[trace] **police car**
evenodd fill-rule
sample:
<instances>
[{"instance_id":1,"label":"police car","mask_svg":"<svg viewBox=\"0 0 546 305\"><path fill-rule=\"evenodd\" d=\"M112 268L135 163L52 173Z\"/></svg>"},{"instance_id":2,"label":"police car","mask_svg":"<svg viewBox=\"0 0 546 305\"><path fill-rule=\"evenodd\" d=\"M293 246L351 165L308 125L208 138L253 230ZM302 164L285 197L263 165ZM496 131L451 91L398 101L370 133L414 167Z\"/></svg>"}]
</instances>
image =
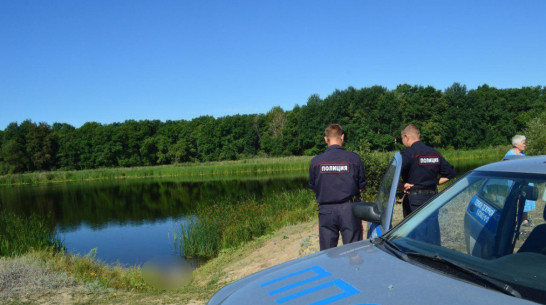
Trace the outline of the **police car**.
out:
<instances>
[{"instance_id":1,"label":"police car","mask_svg":"<svg viewBox=\"0 0 546 305\"><path fill-rule=\"evenodd\" d=\"M401 157L396 154L383 179L376 201L354 204L355 215L371 223L368 234L371 239L320 252L275 266L237 281L219 290L209 301L208 305L275 304L295 305L358 304L521 304L546 303L546 212L544 208L546 197L546 156L530 157L499 162L483 166L466 174L396 226L391 229L392 216L400 177ZM439 242L429 242L425 227L434 222L441 237ZM522 216L531 201L535 209L526 211L534 226L522 226Z\"/></svg>"}]
</instances>

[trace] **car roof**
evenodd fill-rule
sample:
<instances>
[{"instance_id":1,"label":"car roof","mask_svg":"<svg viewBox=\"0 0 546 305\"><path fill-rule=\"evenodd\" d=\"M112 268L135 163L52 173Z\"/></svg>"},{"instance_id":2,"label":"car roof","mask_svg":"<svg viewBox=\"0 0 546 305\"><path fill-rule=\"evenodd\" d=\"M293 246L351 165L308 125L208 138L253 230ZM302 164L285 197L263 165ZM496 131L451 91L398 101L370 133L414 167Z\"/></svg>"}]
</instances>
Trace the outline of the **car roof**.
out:
<instances>
[{"instance_id":1,"label":"car roof","mask_svg":"<svg viewBox=\"0 0 546 305\"><path fill-rule=\"evenodd\" d=\"M506 160L493 163L482 166L476 169L476 171L495 172L504 172L523 173L542 174L546 174L546 154L541 156L527 157L511 158Z\"/></svg>"}]
</instances>

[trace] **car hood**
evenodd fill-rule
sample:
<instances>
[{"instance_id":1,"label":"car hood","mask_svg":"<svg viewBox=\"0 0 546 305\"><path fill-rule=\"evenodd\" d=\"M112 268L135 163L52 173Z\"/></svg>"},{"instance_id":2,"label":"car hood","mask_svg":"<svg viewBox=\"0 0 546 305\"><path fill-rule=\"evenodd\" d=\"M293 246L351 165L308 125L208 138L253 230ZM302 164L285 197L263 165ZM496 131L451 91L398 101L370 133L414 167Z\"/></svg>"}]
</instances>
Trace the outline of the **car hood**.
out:
<instances>
[{"instance_id":1,"label":"car hood","mask_svg":"<svg viewBox=\"0 0 546 305\"><path fill-rule=\"evenodd\" d=\"M493 290L459 280L401 260L381 250L368 241L363 241L309 255L259 272L228 285L217 292L209 301L208 305L283 304L289 305L302 304L324 305L329 304L435 304L493 304L536 304L509 296Z\"/></svg>"}]
</instances>

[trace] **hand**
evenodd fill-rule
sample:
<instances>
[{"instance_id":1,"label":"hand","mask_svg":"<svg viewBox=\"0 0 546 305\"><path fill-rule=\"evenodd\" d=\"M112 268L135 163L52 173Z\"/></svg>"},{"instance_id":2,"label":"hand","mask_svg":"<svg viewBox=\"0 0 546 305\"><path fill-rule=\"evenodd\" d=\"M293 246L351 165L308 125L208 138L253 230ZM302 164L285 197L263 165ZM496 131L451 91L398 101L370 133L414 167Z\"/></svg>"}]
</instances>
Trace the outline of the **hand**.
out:
<instances>
[{"instance_id":1,"label":"hand","mask_svg":"<svg viewBox=\"0 0 546 305\"><path fill-rule=\"evenodd\" d=\"M438 184L442 184L448 181L449 179L450 178L443 177L442 176L439 180Z\"/></svg>"},{"instance_id":2,"label":"hand","mask_svg":"<svg viewBox=\"0 0 546 305\"><path fill-rule=\"evenodd\" d=\"M408 193L410 189L411 189L414 185L415 184L405 183L403 187L404 189L403 188L404 193Z\"/></svg>"}]
</instances>

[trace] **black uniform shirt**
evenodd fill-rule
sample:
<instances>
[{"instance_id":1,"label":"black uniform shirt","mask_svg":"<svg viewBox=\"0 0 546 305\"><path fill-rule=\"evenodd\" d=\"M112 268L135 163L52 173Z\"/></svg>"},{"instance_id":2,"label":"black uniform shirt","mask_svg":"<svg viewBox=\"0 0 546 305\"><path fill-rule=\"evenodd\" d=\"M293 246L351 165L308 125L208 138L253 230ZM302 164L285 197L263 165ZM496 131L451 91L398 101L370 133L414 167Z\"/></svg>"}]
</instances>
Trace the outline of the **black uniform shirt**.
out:
<instances>
[{"instance_id":1,"label":"black uniform shirt","mask_svg":"<svg viewBox=\"0 0 546 305\"><path fill-rule=\"evenodd\" d=\"M320 203L340 203L349 201L354 196L359 194L359 190L366 186L366 182L364 167L358 154L344 150L340 145L332 145L323 153L316 156L312 159L309 171L309 187L315 191L316 195L316 201Z\"/></svg>"},{"instance_id":2,"label":"black uniform shirt","mask_svg":"<svg viewBox=\"0 0 546 305\"><path fill-rule=\"evenodd\" d=\"M438 181L438 175L451 179L456 176L456 172L451 164L447 162L439 152L419 141L416 141L411 147L401 151L402 161L402 172L401 174L404 182L414 184L413 189L434 189Z\"/></svg>"}]
</instances>

